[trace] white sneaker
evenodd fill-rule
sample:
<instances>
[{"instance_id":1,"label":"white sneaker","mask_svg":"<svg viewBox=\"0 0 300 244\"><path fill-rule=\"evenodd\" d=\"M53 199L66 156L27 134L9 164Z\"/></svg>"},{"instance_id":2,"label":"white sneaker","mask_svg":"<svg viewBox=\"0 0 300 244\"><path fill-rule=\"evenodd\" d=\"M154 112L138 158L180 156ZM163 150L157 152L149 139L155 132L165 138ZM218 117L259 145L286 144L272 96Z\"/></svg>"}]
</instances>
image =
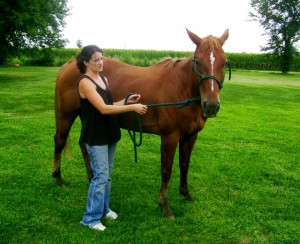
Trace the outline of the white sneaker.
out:
<instances>
[{"instance_id":1,"label":"white sneaker","mask_svg":"<svg viewBox=\"0 0 300 244\"><path fill-rule=\"evenodd\" d=\"M115 211L110 210L110 212L109 212L105 215L105 219L106 218L113 220L117 219L118 216L117 213L113 212Z\"/></svg>"},{"instance_id":2,"label":"white sneaker","mask_svg":"<svg viewBox=\"0 0 300 244\"><path fill-rule=\"evenodd\" d=\"M91 227L89 228L100 231L104 231L106 227L103 225L102 224L100 221L98 224L91 226L93 225L88 226Z\"/></svg>"}]
</instances>

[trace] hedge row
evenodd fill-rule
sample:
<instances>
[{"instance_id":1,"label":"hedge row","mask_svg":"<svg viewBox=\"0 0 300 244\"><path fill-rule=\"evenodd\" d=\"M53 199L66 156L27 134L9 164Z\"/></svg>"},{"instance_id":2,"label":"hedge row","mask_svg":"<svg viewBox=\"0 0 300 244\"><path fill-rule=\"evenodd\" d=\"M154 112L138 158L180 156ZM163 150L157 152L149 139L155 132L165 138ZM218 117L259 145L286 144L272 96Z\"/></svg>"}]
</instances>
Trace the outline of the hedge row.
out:
<instances>
[{"instance_id":1,"label":"hedge row","mask_svg":"<svg viewBox=\"0 0 300 244\"><path fill-rule=\"evenodd\" d=\"M60 66L69 60L75 57L80 50L78 49L53 49L49 50L45 49L32 49L22 50L17 58L13 57L9 59L8 64L13 64L18 63L22 65L56 66ZM105 55L119 60L123 62L139 66L148 66L156 63L165 58L183 58L191 56L194 53L183 51L166 51L144 50L134 50L112 49L104 49ZM233 69L258 70L281 71L279 60L276 56L268 54L258 54L236 53L226 53L227 57L230 62ZM300 72L300 55L296 54L289 71Z\"/></svg>"},{"instance_id":2,"label":"hedge row","mask_svg":"<svg viewBox=\"0 0 300 244\"><path fill-rule=\"evenodd\" d=\"M237 69L254 70L280 71L281 71L280 61L279 57L274 55L268 54L257 54L235 53L229 53L228 52L227 57L230 62L232 67ZM290 71L299 72L300 70L300 55L296 54L293 58L292 63L291 61Z\"/></svg>"}]
</instances>

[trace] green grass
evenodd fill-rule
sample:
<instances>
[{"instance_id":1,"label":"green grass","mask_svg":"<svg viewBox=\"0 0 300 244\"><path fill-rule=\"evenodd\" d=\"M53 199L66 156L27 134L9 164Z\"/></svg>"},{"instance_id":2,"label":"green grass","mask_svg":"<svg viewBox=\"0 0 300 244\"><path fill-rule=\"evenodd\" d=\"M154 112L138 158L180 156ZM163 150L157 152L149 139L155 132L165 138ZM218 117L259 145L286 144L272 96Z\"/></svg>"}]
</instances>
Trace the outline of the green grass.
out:
<instances>
[{"instance_id":1,"label":"green grass","mask_svg":"<svg viewBox=\"0 0 300 244\"><path fill-rule=\"evenodd\" d=\"M285 75L276 73L240 71L233 71L232 80L225 82L221 95L221 109L217 118L208 120L204 130L200 133L193 152L189 174L189 183L190 191L198 200L194 203L188 203L179 195L179 170L176 156L169 191L169 202L176 216L174 223L163 217L157 203L160 184L160 169L159 136L144 134L143 144L138 150L138 164L134 164L133 147L126 131L123 131L123 138L119 144L115 162L111 206L120 215L116 221L103 221L108 229L101 233L82 227L79 223L85 209L88 185L86 173L77 142L81 125L77 120L71 132L71 154L64 156L62 163L62 174L69 187L61 188L56 186L51 176L53 164L53 138L55 130L53 104L55 80L58 68L31 67L7 68L0 67L0 198L0 242L5 243L254 243L300 243L300 237L300 73Z\"/></svg>"}]
</instances>

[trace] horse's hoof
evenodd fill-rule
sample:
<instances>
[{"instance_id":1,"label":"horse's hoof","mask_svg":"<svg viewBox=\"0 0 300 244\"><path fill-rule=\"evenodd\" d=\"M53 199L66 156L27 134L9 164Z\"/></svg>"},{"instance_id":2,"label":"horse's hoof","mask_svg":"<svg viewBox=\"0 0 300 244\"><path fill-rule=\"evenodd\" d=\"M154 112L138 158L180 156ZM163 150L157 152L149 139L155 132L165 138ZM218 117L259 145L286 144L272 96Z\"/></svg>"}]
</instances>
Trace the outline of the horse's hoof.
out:
<instances>
[{"instance_id":1,"label":"horse's hoof","mask_svg":"<svg viewBox=\"0 0 300 244\"><path fill-rule=\"evenodd\" d=\"M163 211L163 216L167 218L172 221L175 221L175 217L173 213L169 208L167 211Z\"/></svg>"},{"instance_id":2,"label":"horse's hoof","mask_svg":"<svg viewBox=\"0 0 300 244\"><path fill-rule=\"evenodd\" d=\"M67 187L65 183L62 179L57 179L56 184L58 186L63 187Z\"/></svg>"},{"instance_id":3,"label":"horse's hoof","mask_svg":"<svg viewBox=\"0 0 300 244\"><path fill-rule=\"evenodd\" d=\"M183 192L180 192L185 199L186 201L191 202L195 202L196 200L193 196L188 193L184 192L186 193Z\"/></svg>"},{"instance_id":4,"label":"horse's hoof","mask_svg":"<svg viewBox=\"0 0 300 244\"><path fill-rule=\"evenodd\" d=\"M167 218L172 221L175 221L175 217L173 213L170 214L170 213L167 214L163 213L163 216Z\"/></svg>"},{"instance_id":5,"label":"horse's hoof","mask_svg":"<svg viewBox=\"0 0 300 244\"><path fill-rule=\"evenodd\" d=\"M197 199L190 195L186 195L188 196L184 196L185 200L187 200L189 202L195 202L196 200Z\"/></svg>"},{"instance_id":6,"label":"horse's hoof","mask_svg":"<svg viewBox=\"0 0 300 244\"><path fill-rule=\"evenodd\" d=\"M168 215L168 219L171 221L175 221L175 216L173 215L169 216Z\"/></svg>"},{"instance_id":7,"label":"horse's hoof","mask_svg":"<svg viewBox=\"0 0 300 244\"><path fill-rule=\"evenodd\" d=\"M168 207L164 206L166 207L163 207L163 216L167 217L168 219L174 221L175 219L175 217L172 210L167 206Z\"/></svg>"}]
</instances>

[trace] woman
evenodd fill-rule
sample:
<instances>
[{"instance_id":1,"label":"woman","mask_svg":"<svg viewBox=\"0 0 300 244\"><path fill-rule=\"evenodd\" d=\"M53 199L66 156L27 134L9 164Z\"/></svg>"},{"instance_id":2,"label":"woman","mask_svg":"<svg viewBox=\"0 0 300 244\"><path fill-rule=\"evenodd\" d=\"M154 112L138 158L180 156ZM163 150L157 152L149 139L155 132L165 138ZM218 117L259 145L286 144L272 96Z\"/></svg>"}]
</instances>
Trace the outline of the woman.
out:
<instances>
[{"instance_id":1,"label":"woman","mask_svg":"<svg viewBox=\"0 0 300 244\"><path fill-rule=\"evenodd\" d=\"M93 229L103 231L106 227L102 225L100 219L104 216L110 219L115 219L119 216L109 208L111 181L110 177L112 170L116 148L116 144L121 138L120 128L114 115L116 114L133 111L141 115L145 114L147 110L147 106L139 103L140 99L140 95L136 94L129 96L128 101L128 105L125 106L125 99L118 102L113 103L111 95L108 86L108 82L106 78L99 74L103 69L103 51L95 45L90 45L83 48L80 54L76 57L78 70L85 76L79 81L79 91L82 113L82 125L81 138L86 145L90 160L93 173L93 177L90 183L86 208L86 211L81 222L84 226L88 226Z\"/></svg>"}]
</instances>

